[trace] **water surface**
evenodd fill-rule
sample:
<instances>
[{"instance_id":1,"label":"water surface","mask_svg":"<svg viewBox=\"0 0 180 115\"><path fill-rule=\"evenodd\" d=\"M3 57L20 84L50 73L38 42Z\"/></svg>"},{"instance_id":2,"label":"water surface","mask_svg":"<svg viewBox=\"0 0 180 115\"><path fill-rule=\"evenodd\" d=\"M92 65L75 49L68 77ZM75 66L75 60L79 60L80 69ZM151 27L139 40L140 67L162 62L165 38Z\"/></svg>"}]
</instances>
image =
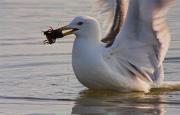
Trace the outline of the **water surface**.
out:
<instances>
[{"instance_id":1,"label":"water surface","mask_svg":"<svg viewBox=\"0 0 180 115\"><path fill-rule=\"evenodd\" d=\"M97 16L96 12L91 12L91 8L93 0L25 0L0 0L0 7L0 61L0 114L5 115L68 115L72 114L77 115L105 115L103 114L112 115L180 115L180 91L165 91L157 90L150 94L134 93L129 93L125 94L123 93L91 91L82 86L76 79L71 66L71 59L72 43L74 36L71 36L60 40L55 44L51 46L49 45L42 45L43 38L41 30L45 29L50 25L57 27L59 23L63 25L67 24L73 18L78 15L84 15ZM179 21L180 15L180 1L177 1L176 6L172 9L168 15L168 22L172 35L172 43L165 62L164 61L165 69L165 74L166 80L176 81L180 81L179 73L180 63L180 25Z\"/></svg>"}]
</instances>

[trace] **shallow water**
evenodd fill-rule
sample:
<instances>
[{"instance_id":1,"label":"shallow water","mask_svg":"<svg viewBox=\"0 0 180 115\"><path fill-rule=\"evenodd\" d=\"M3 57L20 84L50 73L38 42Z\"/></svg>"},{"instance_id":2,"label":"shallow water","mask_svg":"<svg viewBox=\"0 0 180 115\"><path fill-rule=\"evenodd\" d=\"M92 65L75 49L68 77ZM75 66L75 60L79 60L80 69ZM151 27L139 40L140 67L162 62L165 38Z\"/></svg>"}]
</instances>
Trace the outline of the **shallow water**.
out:
<instances>
[{"instance_id":1,"label":"shallow water","mask_svg":"<svg viewBox=\"0 0 180 115\"><path fill-rule=\"evenodd\" d=\"M67 24L72 18L78 15L87 15L96 16L96 12L90 12L93 0L76 0L72 1L62 0L0 0L0 7L0 61L0 115L67 115L71 114L82 115L86 114L101 115L107 114L108 115L180 115L180 91L160 90L154 90L153 93L146 94L138 93L129 93L125 94L112 92L92 91L88 90L77 81L73 73L71 65L71 57L72 43L74 36L71 36L65 39L59 40L59 42L51 46L49 45L46 46L41 44L44 39L41 30L45 29L50 25L57 27L59 23L63 25ZM180 81L179 73L180 63L180 32L179 34L180 26L179 20L180 16L180 1L177 2L176 6L169 12L168 21L172 35L172 43L166 59L164 63L166 80L176 81Z\"/></svg>"}]
</instances>

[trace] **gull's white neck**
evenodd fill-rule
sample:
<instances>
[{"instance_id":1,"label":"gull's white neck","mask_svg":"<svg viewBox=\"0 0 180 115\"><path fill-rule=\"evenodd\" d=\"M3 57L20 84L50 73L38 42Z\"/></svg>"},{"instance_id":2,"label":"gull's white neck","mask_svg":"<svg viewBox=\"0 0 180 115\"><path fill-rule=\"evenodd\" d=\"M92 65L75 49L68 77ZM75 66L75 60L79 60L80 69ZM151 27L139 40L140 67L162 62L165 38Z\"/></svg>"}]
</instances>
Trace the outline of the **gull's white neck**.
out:
<instances>
[{"instance_id":1,"label":"gull's white neck","mask_svg":"<svg viewBox=\"0 0 180 115\"><path fill-rule=\"evenodd\" d=\"M90 28L83 28L85 29L81 30L81 33L77 34L73 45L72 60L72 64L74 72L79 80L84 84L87 85L87 78L85 78L89 76L93 77L93 72L96 71L95 65L100 65L99 63L102 61L98 61L101 59L101 53L100 40L101 36L100 29L97 24L97 26L96 27Z\"/></svg>"}]
</instances>

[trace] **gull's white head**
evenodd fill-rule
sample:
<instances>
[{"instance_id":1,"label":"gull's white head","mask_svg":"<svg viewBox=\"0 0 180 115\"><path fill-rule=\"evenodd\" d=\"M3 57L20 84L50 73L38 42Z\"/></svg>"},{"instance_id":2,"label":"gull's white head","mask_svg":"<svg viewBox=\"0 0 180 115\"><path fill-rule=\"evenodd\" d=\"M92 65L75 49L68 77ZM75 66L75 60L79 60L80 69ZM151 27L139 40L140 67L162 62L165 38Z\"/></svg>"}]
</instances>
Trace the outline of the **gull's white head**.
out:
<instances>
[{"instance_id":1,"label":"gull's white head","mask_svg":"<svg viewBox=\"0 0 180 115\"><path fill-rule=\"evenodd\" d=\"M65 30L68 32L64 33L65 37L66 35L75 34L77 38L95 38L99 39L100 35L100 28L99 24L96 19L91 17L85 16L79 16L75 18L67 25L68 26L62 27L62 31ZM67 30L72 30L70 31Z\"/></svg>"}]
</instances>

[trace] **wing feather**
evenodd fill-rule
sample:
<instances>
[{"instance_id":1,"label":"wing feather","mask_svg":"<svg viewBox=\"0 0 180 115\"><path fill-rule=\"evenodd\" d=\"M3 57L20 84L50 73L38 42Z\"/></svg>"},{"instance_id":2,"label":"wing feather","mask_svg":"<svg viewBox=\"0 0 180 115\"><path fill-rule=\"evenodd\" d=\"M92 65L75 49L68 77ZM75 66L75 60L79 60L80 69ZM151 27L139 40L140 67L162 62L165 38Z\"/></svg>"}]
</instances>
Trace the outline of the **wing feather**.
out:
<instances>
[{"instance_id":1,"label":"wing feather","mask_svg":"<svg viewBox=\"0 0 180 115\"><path fill-rule=\"evenodd\" d=\"M152 28L154 32L155 36L155 37L158 41L158 45L159 45L157 53L158 53L157 56L158 54L159 64L161 64L164 60L165 56L169 47L170 39L171 39L170 36L168 27L166 21L165 17L167 13L169 7L173 5L174 0L156 0L154 5L154 10L152 16Z\"/></svg>"},{"instance_id":2,"label":"wing feather","mask_svg":"<svg viewBox=\"0 0 180 115\"><path fill-rule=\"evenodd\" d=\"M107 15L107 17L106 22L105 20L108 30L107 35L104 37L102 41L108 43L109 45L107 46L111 46L117 34L119 33L120 29L121 26L124 21L124 18L126 14L127 10L128 1L126 0L97 0L97 6L101 9L98 9L102 12L100 13L103 14Z\"/></svg>"},{"instance_id":3,"label":"wing feather","mask_svg":"<svg viewBox=\"0 0 180 115\"><path fill-rule=\"evenodd\" d=\"M129 72L130 71L137 75L140 74L148 79L150 79L153 81L160 82L162 81L164 76L162 63L163 63L166 54L169 47L170 40L170 36L168 28L165 17L167 10L174 0L130 0L127 17L124 23L120 32L116 38L114 44L110 47L108 51L112 58L117 61L117 63L121 64L123 60L131 64L125 68L129 68ZM133 70L131 69L134 68Z\"/></svg>"}]
</instances>

